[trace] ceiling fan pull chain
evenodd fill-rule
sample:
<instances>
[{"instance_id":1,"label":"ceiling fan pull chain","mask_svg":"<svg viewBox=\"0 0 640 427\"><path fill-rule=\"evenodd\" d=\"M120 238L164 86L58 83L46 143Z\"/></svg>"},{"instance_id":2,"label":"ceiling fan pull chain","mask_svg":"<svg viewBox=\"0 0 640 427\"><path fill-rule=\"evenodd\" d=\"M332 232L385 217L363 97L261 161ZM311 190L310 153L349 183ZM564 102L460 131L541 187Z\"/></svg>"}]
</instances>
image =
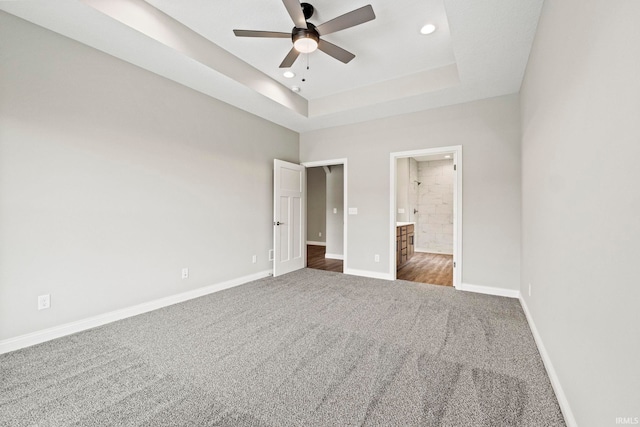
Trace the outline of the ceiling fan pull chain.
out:
<instances>
[{"instance_id":1,"label":"ceiling fan pull chain","mask_svg":"<svg viewBox=\"0 0 640 427\"><path fill-rule=\"evenodd\" d=\"M306 54L306 58L307 62L306 70L303 75L302 78L302 82L306 82L306 71L308 71L310 69L309 64L310 59L309 58L310 54Z\"/></svg>"}]
</instances>

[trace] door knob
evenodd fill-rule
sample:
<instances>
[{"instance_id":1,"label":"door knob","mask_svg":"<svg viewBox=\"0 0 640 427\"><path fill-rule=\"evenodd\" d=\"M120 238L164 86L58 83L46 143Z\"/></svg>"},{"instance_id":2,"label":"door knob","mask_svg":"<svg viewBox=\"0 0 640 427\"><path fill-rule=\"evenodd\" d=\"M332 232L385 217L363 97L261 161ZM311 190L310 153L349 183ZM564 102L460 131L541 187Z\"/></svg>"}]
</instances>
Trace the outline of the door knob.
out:
<instances>
[{"instance_id":1,"label":"door knob","mask_svg":"<svg viewBox=\"0 0 640 427\"><path fill-rule=\"evenodd\" d=\"M282 222L277 221L279 222L274 222L274 225L278 225L276 226L282 225L286 225Z\"/></svg>"}]
</instances>

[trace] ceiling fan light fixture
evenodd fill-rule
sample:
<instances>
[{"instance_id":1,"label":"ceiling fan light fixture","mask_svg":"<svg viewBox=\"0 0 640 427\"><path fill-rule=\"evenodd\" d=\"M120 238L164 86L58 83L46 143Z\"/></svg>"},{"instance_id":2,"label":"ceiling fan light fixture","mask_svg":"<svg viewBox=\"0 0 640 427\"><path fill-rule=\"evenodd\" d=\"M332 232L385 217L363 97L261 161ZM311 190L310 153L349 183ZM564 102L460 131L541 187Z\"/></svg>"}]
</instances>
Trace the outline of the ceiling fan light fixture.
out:
<instances>
[{"instance_id":1,"label":"ceiling fan light fixture","mask_svg":"<svg viewBox=\"0 0 640 427\"><path fill-rule=\"evenodd\" d=\"M282 0L285 7L295 26L291 31L290 36L293 45L278 68L290 68L302 53L309 53L319 50L337 60L346 64L356 57L355 55L325 40L321 40L320 37L363 24L376 18L375 14L371 5L364 6L325 22L317 27L306 20L313 16L314 7L307 3L301 3L297 0ZM289 33L283 32L233 29L234 34L238 37L283 38L289 38Z\"/></svg>"},{"instance_id":2,"label":"ceiling fan light fixture","mask_svg":"<svg viewBox=\"0 0 640 427\"><path fill-rule=\"evenodd\" d=\"M300 30L295 32L293 36L293 43L294 47L298 52L303 53L310 53L314 51L318 48L319 37L315 31L304 30Z\"/></svg>"},{"instance_id":3,"label":"ceiling fan light fixture","mask_svg":"<svg viewBox=\"0 0 640 427\"><path fill-rule=\"evenodd\" d=\"M420 31L421 34L426 35L432 34L436 30L436 26L432 24L427 24L423 26Z\"/></svg>"}]
</instances>

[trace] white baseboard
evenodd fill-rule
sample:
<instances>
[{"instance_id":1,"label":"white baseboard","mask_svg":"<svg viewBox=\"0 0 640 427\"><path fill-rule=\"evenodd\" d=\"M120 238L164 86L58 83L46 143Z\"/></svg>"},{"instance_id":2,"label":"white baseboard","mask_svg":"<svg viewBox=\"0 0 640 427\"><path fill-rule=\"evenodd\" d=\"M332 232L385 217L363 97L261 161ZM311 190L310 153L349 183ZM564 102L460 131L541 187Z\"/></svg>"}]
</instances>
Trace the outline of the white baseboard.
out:
<instances>
[{"instance_id":1,"label":"white baseboard","mask_svg":"<svg viewBox=\"0 0 640 427\"><path fill-rule=\"evenodd\" d=\"M453 255L452 253L444 252L440 252L427 249L423 248L415 248L414 250L415 252L424 253L442 254L447 255Z\"/></svg>"},{"instance_id":2,"label":"white baseboard","mask_svg":"<svg viewBox=\"0 0 640 427\"><path fill-rule=\"evenodd\" d=\"M344 274L367 277L372 278L387 280L395 280L389 273L383 273L364 270L350 269L345 269Z\"/></svg>"},{"instance_id":3,"label":"white baseboard","mask_svg":"<svg viewBox=\"0 0 640 427\"><path fill-rule=\"evenodd\" d=\"M457 290L459 290L478 293L499 296L513 298L520 298L520 291L501 288L492 287L463 283L456 287Z\"/></svg>"},{"instance_id":4,"label":"white baseboard","mask_svg":"<svg viewBox=\"0 0 640 427\"><path fill-rule=\"evenodd\" d=\"M344 260L344 256L340 254L335 254L325 253L325 258L329 259Z\"/></svg>"},{"instance_id":5,"label":"white baseboard","mask_svg":"<svg viewBox=\"0 0 640 427\"><path fill-rule=\"evenodd\" d=\"M567 426L570 427L577 427L577 423L571 409L567 398L563 390L559 379L544 345L542 339L532 318L526 302L521 295L519 299L524 312L542 360L545 367L563 415Z\"/></svg>"},{"instance_id":6,"label":"white baseboard","mask_svg":"<svg viewBox=\"0 0 640 427\"><path fill-rule=\"evenodd\" d=\"M205 287L155 300L69 323L20 336L0 341L0 354L16 350L89 329L119 320L137 315L220 291L266 277L273 273L271 269Z\"/></svg>"},{"instance_id":7,"label":"white baseboard","mask_svg":"<svg viewBox=\"0 0 640 427\"><path fill-rule=\"evenodd\" d=\"M312 241L307 241L306 244L309 245L322 246L326 246L326 242Z\"/></svg>"}]
</instances>

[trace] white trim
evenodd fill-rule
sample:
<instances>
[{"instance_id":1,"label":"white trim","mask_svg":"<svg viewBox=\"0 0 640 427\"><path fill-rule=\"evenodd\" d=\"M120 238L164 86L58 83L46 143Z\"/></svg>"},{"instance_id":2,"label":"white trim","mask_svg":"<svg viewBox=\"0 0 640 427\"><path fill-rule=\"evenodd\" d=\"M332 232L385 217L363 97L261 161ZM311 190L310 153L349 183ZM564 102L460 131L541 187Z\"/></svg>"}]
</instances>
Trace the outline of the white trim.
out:
<instances>
[{"instance_id":1,"label":"white trim","mask_svg":"<svg viewBox=\"0 0 640 427\"><path fill-rule=\"evenodd\" d=\"M201 288L154 300L144 303L95 316L57 326L12 338L0 341L0 354L9 352L82 331L168 306L227 289L270 276L272 271L266 270L261 272L241 277Z\"/></svg>"},{"instance_id":2,"label":"white trim","mask_svg":"<svg viewBox=\"0 0 640 427\"><path fill-rule=\"evenodd\" d=\"M307 241L306 244L309 245L322 246L326 246L326 242L312 241Z\"/></svg>"},{"instance_id":3,"label":"white trim","mask_svg":"<svg viewBox=\"0 0 640 427\"><path fill-rule=\"evenodd\" d=\"M347 158L340 158L338 159L334 159L317 161L307 162L302 162L301 165L306 167L308 168L315 167L328 166L332 166L341 164L345 164L347 160Z\"/></svg>"},{"instance_id":4,"label":"white trim","mask_svg":"<svg viewBox=\"0 0 640 427\"><path fill-rule=\"evenodd\" d=\"M462 252L462 218L463 214L462 207L462 145L390 153L390 200L389 204L390 212L390 226L389 231L390 235L389 250L389 275L395 280L397 276L396 255L396 226L397 222L396 217L396 160L400 158L407 158L428 155L453 153L453 164L456 165L456 173L454 173L454 206L453 255L455 263L453 274L453 286L458 289L462 284L462 267L463 263Z\"/></svg>"},{"instance_id":5,"label":"white trim","mask_svg":"<svg viewBox=\"0 0 640 427\"><path fill-rule=\"evenodd\" d=\"M500 288L462 283L456 288L459 290L477 293L484 294L506 297L511 298L520 298L521 295L519 290L515 290Z\"/></svg>"},{"instance_id":6,"label":"white trim","mask_svg":"<svg viewBox=\"0 0 640 427\"><path fill-rule=\"evenodd\" d=\"M303 162L300 164L306 168L326 166L343 165L343 239L343 271L347 270L347 250L348 246L347 242L348 232L348 158L340 158L338 159L325 160L308 162ZM305 225L307 220L307 215L305 215Z\"/></svg>"},{"instance_id":7,"label":"white trim","mask_svg":"<svg viewBox=\"0 0 640 427\"><path fill-rule=\"evenodd\" d=\"M393 277L387 273L376 272L365 270L352 269L348 269L344 268L344 274L346 274L371 278L387 280L392 281L396 279Z\"/></svg>"},{"instance_id":8,"label":"white trim","mask_svg":"<svg viewBox=\"0 0 640 427\"><path fill-rule=\"evenodd\" d=\"M325 253L325 258L328 259L344 260L344 256L341 254L335 254Z\"/></svg>"},{"instance_id":9,"label":"white trim","mask_svg":"<svg viewBox=\"0 0 640 427\"><path fill-rule=\"evenodd\" d=\"M521 295L519 299L539 352L548 375L566 424L569 427L577 427L577 423L571 409L566 395L564 392L559 379L544 345L541 337L534 322L525 300Z\"/></svg>"},{"instance_id":10,"label":"white trim","mask_svg":"<svg viewBox=\"0 0 640 427\"><path fill-rule=\"evenodd\" d=\"M453 255L453 253L443 252L439 252L423 248L416 248L415 247L414 252L427 253L434 254Z\"/></svg>"}]
</instances>

